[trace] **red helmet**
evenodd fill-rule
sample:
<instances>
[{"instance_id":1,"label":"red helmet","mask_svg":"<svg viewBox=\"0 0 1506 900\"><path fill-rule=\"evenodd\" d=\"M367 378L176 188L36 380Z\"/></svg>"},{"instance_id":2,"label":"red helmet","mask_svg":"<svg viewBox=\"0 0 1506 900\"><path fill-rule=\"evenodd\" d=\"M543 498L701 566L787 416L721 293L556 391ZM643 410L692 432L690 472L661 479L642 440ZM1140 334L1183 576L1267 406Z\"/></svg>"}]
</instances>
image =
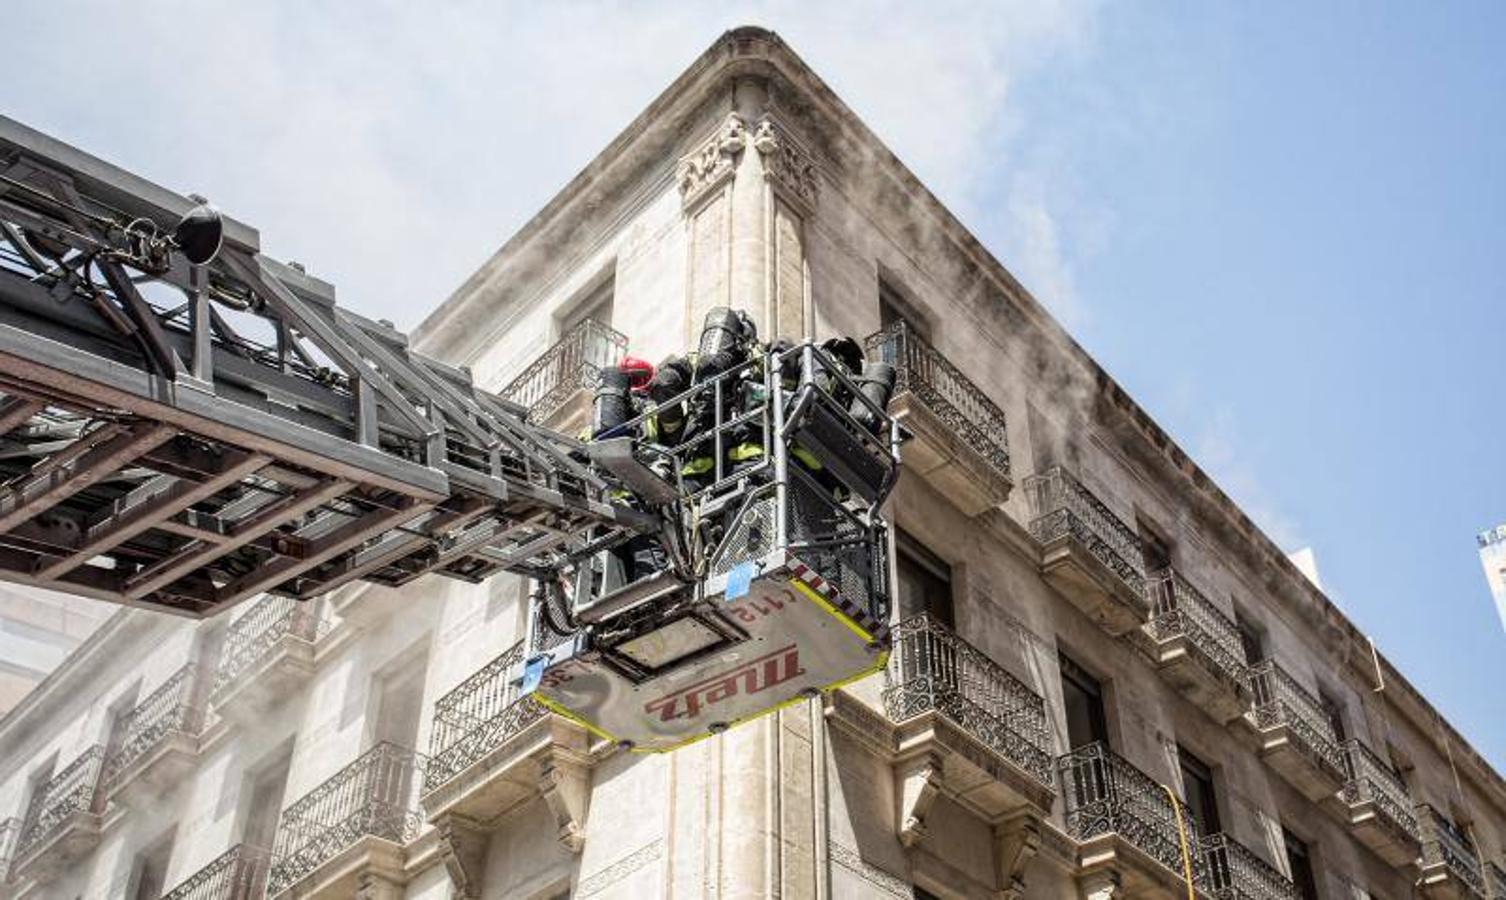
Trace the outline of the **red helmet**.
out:
<instances>
[{"instance_id":1,"label":"red helmet","mask_svg":"<svg viewBox=\"0 0 1506 900\"><path fill-rule=\"evenodd\" d=\"M628 376L630 389L635 392L641 392L646 391L655 374L655 366L646 360L631 356L625 356L619 364L619 368Z\"/></svg>"}]
</instances>

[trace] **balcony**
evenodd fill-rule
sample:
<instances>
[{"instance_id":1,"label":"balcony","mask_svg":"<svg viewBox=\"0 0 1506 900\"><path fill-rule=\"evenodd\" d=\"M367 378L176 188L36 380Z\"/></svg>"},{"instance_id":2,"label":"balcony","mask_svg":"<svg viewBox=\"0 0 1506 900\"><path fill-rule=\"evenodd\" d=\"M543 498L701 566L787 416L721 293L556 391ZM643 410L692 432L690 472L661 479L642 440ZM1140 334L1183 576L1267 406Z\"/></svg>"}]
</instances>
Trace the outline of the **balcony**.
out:
<instances>
[{"instance_id":1,"label":"balcony","mask_svg":"<svg viewBox=\"0 0 1506 900\"><path fill-rule=\"evenodd\" d=\"M1506 900L1506 869L1495 863L1487 863L1486 868L1486 882L1491 900Z\"/></svg>"},{"instance_id":2,"label":"balcony","mask_svg":"<svg viewBox=\"0 0 1506 900\"><path fill-rule=\"evenodd\" d=\"M417 801L425 760L422 754L382 741L282 812L266 893L269 897L298 898L346 898L356 896L358 885L380 885L396 893L406 881L404 845L416 838L424 823Z\"/></svg>"},{"instance_id":3,"label":"balcony","mask_svg":"<svg viewBox=\"0 0 1506 900\"><path fill-rule=\"evenodd\" d=\"M520 697L513 679L523 663L524 645L519 642L436 701L429 763L424 786L423 809L440 830L440 840L446 847L446 861L459 896L472 896L479 884L481 859L468 850L484 851L483 823L494 821L508 811L536 798L544 799L556 822L558 838L567 849L577 852L583 848L592 758L590 733L579 724L552 712L529 697Z\"/></svg>"},{"instance_id":4,"label":"balcony","mask_svg":"<svg viewBox=\"0 0 1506 900\"><path fill-rule=\"evenodd\" d=\"M1244 650L1234 623L1172 568L1149 575L1147 587L1152 604L1151 620L1144 626L1151 656L1163 677L1188 699L1220 723L1227 723L1242 716L1249 708L1250 694Z\"/></svg>"},{"instance_id":5,"label":"balcony","mask_svg":"<svg viewBox=\"0 0 1506 900\"><path fill-rule=\"evenodd\" d=\"M908 847L925 837L925 818L936 797L943 792L983 821L996 825L1022 812L1049 813L1054 797L1048 726L1043 699L983 653L928 616L920 615L899 622L892 631L893 643L882 696L885 717L879 717L865 703L842 691L833 696L831 714L835 723L891 760L900 807L897 816L899 838Z\"/></svg>"},{"instance_id":6,"label":"balcony","mask_svg":"<svg viewBox=\"0 0 1506 900\"><path fill-rule=\"evenodd\" d=\"M12 864L16 847L22 827L22 820L17 817L10 817L0 822L0 896L9 896L5 892L5 887L10 881Z\"/></svg>"},{"instance_id":7,"label":"balcony","mask_svg":"<svg viewBox=\"0 0 1506 900\"><path fill-rule=\"evenodd\" d=\"M1113 636L1121 636L1142 627L1150 619L1150 607L1146 595L1139 536L1078 481L1059 466L1025 480L1034 517L1029 526L1031 534L1042 546L1041 574L1056 590Z\"/></svg>"},{"instance_id":8,"label":"balcony","mask_svg":"<svg viewBox=\"0 0 1506 900\"><path fill-rule=\"evenodd\" d=\"M269 851L239 843L162 896L162 900L262 900L265 894L271 855Z\"/></svg>"},{"instance_id":9,"label":"balcony","mask_svg":"<svg viewBox=\"0 0 1506 900\"><path fill-rule=\"evenodd\" d=\"M1421 868L1418 886L1421 893L1430 900L1483 900L1488 894L1483 869L1471 840L1458 825L1428 804L1418 804L1416 810L1422 842Z\"/></svg>"},{"instance_id":10,"label":"balcony","mask_svg":"<svg viewBox=\"0 0 1506 900\"><path fill-rule=\"evenodd\" d=\"M1318 700L1270 659L1252 665L1250 672L1253 701L1249 716L1257 734L1260 753L1279 774L1312 802L1331 801L1346 782L1344 759L1336 732Z\"/></svg>"},{"instance_id":11,"label":"balcony","mask_svg":"<svg viewBox=\"0 0 1506 900\"><path fill-rule=\"evenodd\" d=\"M315 601L302 602L279 596L269 596L259 601L246 613L232 622L228 629L210 700L216 712L226 719L242 723L252 722L278 701L296 692L297 687L306 681L314 669L316 642L327 632L327 622L319 616Z\"/></svg>"},{"instance_id":12,"label":"balcony","mask_svg":"<svg viewBox=\"0 0 1506 900\"><path fill-rule=\"evenodd\" d=\"M95 744L37 789L24 818L13 856L12 875L17 881L28 879L44 884L92 851L99 842L104 804L100 778L104 757L104 747Z\"/></svg>"},{"instance_id":13,"label":"balcony","mask_svg":"<svg viewBox=\"0 0 1506 900\"><path fill-rule=\"evenodd\" d=\"M108 798L129 806L142 800L152 803L193 768L198 751L198 735L203 723L200 666L191 664L184 667L122 718L104 769L104 787Z\"/></svg>"},{"instance_id":14,"label":"balcony","mask_svg":"<svg viewBox=\"0 0 1506 900\"><path fill-rule=\"evenodd\" d=\"M1357 837L1391 865L1400 866L1413 863L1420 857L1421 845L1418 823L1405 784L1396 772L1360 741L1353 739L1343 743L1347 780L1342 791L1342 798L1347 809L1349 822Z\"/></svg>"},{"instance_id":15,"label":"balcony","mask_svg":"<svg viewBox=\"0 0 1506 900\"><path fill-rule=\"evenodd\" d=\"M1301 900L1293 882L1250 850L1224 834L1215 834L1204 838L1201 843L1207 875L1206 893L1218 900Z\"/></svg>"},{"instance_id":16,"label":"balcony","mask_svg":"<svg viewBox=\"0 0 1506 900\"><path fill-rule=\"evenodd\" d=\"M915 435L905 448L905 468L916 472L969 516L976 516L1007 501L1012 485L1005 418L1001 409L929 343L902 322L868 337L865 342L870 355L896 367L897 381L889 411Z\"/></svg>"},{"instance_id":17,"label":"balcony","mask_svg":"<svg viewBox=\"0 0 1506 900\"><path fill-rule=\"evenodd\" d=\"M1102 744L1090 744L1068 753L1057 762L1066 804L1067 833L1078 842L1078 878L1086 893L1103 883L1119 883L1127 896L1186 895L1186 873L1190 868L1194 886L1206 891L1209 883L1203 854L1198 851L1190 820L1183 817L1189 851L1184 859L1182 833L1179 829L1177 807L1166 788Z\"/></svg>"},{"instance_id":18,"label":"balcony","mask_svg":"<svg viewBox=\"0 0 1506 900\"><path fill-rule=\"evenodd\" d=\"M586 319L569 330L501 391L502 397L527 409L529 420L563 429L568 423L584 421L592 401L592 394L599 381L601 368L620 362L627 345L627 337L594 319Z\"/></svg>"}]
</instances>

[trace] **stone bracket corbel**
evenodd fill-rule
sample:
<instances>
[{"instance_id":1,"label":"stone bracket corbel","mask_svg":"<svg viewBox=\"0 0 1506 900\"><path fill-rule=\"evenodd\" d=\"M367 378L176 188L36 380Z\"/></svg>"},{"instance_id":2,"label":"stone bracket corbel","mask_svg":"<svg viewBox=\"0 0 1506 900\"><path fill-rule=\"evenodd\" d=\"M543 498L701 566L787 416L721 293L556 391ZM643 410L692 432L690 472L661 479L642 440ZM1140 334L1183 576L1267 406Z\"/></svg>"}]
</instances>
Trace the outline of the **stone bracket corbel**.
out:
<instances>
[{"instance_id":1,"label":"stone bracket corbel","mask_svg":"<svg viewBox=\"0 0 1506 900\"><path fill-rule=\"evenodd\" d=\"M944 760L940 753L926 752L896 762L894 768L896 795L899 806L897 811L898 837L902 845L907 848L913 847L926 837L925 819L941 789Z\"/></svg>"},{"instance_id":2,"label":"stone bracket corbel","mask_svg":"<svg viewBox=\"0 0 1506 900\"><path fill-rule=\"evenodd\" d=\"M540 793L556 823L560 842L572 852L577 853L583 848L585 837L585 822L588 808L590 788L590 769L588 763L572 754L555 749L543 752L538 758L540 785Z\"/></svg>"},{"instance_id":3,"label":"stone bracket corbel","mask_svg":"<svg viewBox=\"0 0 1506 900\"><path fill-rule=\"evenodd\" d=\"M1039 819L1035 814L1027 813L1009 818L993 828L996 845L997 879L1000 900L1021 900L1025 895L1025 872L1040 850L1042 842L1042 827Z\"/></svg>"},{"instance_id":4,"label":"stone bracket corbel","mask_svg":"<svg viewBox=\"0 0 1506 900\"><path fill-rule=\"evenodd\" d=\"M487 844L487 830L477 821L449 812L434 822L438 835L438 845L440 854L455 891L454 895L457 900L480 900Z\"/></svg>"}]
</instances>

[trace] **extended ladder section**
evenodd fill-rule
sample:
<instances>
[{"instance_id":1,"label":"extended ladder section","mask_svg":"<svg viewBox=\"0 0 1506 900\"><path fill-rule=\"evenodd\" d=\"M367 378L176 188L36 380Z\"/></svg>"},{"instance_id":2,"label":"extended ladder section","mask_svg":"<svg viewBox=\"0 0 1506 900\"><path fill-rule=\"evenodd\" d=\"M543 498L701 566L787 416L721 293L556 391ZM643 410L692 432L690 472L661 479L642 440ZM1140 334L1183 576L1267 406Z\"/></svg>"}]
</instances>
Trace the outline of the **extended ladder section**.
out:
<instances>
[{"instance_id":1,"label":"extended ladder section","mask_svg":"<svg viewBox=\"0 0 1506 900\"><path fill-rule=\"evenodd\" d=\"M608 499L621 491L572 454L574 443L526 422L521 410L474 386L468 373L413 353L398 331L336 307L331 286L259 253L257 231L8 119L0 119L0 578L137 606L203 616L265 591L309 598L357 579L397 586L430 571L474 581L503 570L548 578L597 541L661 527L655 516Z\"/></svg>"}]
</instances>

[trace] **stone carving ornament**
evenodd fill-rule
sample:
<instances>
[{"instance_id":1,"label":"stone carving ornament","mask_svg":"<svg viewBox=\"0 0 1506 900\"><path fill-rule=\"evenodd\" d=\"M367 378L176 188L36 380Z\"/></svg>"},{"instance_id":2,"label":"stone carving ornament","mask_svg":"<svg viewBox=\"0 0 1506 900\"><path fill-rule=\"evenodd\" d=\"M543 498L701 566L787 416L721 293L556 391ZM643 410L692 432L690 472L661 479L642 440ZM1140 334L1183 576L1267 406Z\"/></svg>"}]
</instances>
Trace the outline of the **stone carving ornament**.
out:
<instances>
[{"instance_id":1,"label":"stone carving ornament","mask_svg":"<svg viewBox=\"0 0 1506 900\"><path fill-rule=\"evenodd\" d=\"M745 123L736 112L727 115L719 129L696 149L681 159L677 171L677 179L684 204L691 205L733 172L738 158L746 146L747 141Z\"/></svg>"},{"instance_id":2,"label":"stone carving ornament","mask_svg":"<svg viewBox=\"0 0 1506 900\"><path fill-rule=\"evenodd\" d=\"M808 208L814 208L818 187L816 167L811 157L796 143L785 129L770 118L763 118L753 133L752 144L762 157L767 177L791 197Z\"/></svg>"}]
</instances>

